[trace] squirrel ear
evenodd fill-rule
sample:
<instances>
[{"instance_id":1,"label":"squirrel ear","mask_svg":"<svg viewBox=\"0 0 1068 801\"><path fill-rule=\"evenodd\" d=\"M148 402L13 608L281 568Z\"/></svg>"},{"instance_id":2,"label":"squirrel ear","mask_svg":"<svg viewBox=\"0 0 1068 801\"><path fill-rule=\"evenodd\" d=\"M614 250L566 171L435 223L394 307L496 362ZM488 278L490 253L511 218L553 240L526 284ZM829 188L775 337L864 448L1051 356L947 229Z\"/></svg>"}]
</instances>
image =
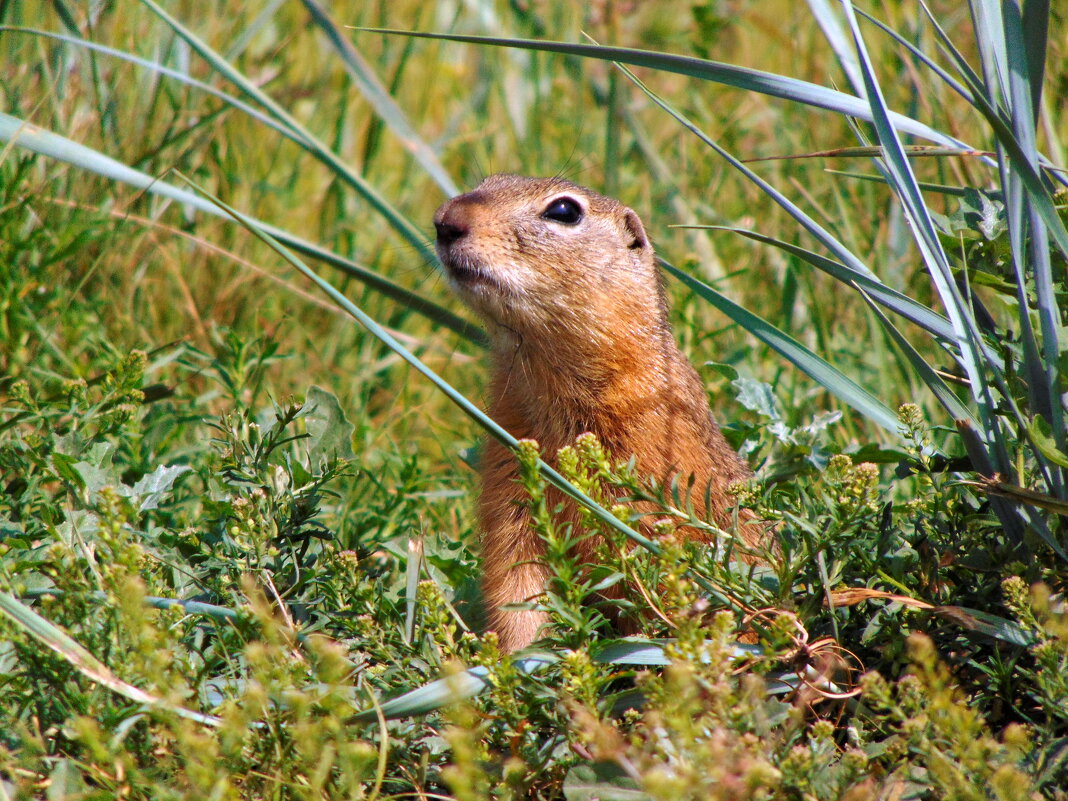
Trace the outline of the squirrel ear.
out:
<instances>
[{"instance_id":1,"label":"squirrel ear","mask_svg":"<svg viewBox=\"0 0 1068 801\"><path fill-rule=\"evenodd\" d=\"M640 249L648 246L648 241L641 220L635 212L629 209L624 209L623 223L625 231L631 236L631 241L628 246L631 249Z\"/></svg>"}]
</instances>

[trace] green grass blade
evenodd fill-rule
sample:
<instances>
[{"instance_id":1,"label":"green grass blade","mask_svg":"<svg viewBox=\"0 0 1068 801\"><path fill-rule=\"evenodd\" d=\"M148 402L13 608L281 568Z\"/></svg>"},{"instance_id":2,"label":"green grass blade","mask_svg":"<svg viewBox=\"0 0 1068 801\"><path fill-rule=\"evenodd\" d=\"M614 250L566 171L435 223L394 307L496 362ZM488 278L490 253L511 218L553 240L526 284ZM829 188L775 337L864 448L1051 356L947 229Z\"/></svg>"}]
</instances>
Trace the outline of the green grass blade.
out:
<instances>
[{"instance_id":1,"label":"green grass blade","mask_svg":"<svg viewBox=\"0 0 1068 801\"><path fill-rule=\"evenodd\" d=\"M302 0L303 4L341 59L350 77L378 115L395 134L399 142L448 196L460 194L459 189L433 151L411 124L399 106L379 80L373 69L345 37L319 0Z\"/></svg>"},{"instance_id":2,"label":"green grass blade","mask_svg":"<svg viewBox=\"0 0 1068 801\"><path fill-rule=\"evenodd\" d=\"M969 193L967 188L925 182L918 182L918 186L924 191L937 193L957 197L965 197ZM844 170L826 169L827 173L857 180L875 182L887 185L889 181L882 175L852 172Z\"/></svg>"},{"instance_id":3,"label":"green grass blade","mask_svg":"<svg viewBox=\"0 0 1068 801\"><path fill-rule=\"evenodd\" d=\"M168 198L214 216L227 217L218 207L195 194L127 166L95 150L0 112L0 141L12 142L27 149L160 196ZM257 226L296 251L323 261L357 279L369 287L477 344L485 344L485 337L480 329L441 306L352 261L341 257L322 247L306 241L268 224L256 221Z\"/></svg>"},{"instance_id":4,"label":"green grass blade","mask_svg":"<svg viewBox=\"0 0 1068 801\"><path fill-rule=\"evenodd\" d=\"M771 245L793 255L850 286L861 289L882 305L939 338L950 340L954 337L953 327L946 318L928 307L889 287L866 274L857 271L839 262L787 242L746 229L712 225L706 226L685 226L704 229L729 231L759 242Z\"/></svg>"},{"instance_id":5,"label":"green grass blade","mask_svg":"<svg viewBox=\"0 0 1068 801\"><path fill-rule=\"evenodd\" d=\"M196 712L167 702L123 681L83 646L51 622L9 594L0 592L0 610L20 629L58 654L82 674L91 680L136 703L170 712L205 725L220 726L222 721L217 717Z\"/></svg>"},{"instance_id":6,"label":"green grass blade","mask_svg":"<svg viewBox=\"0 0 1068 801\"><path fill-rule=\"evenodd\" d=\"M43 38L49 38L110 56L140 66L153 72L176 80L190 87L215 97L270 127L282 135L302 145L307 144L300 134L272 117L238 98L192 77L187 74L153 61L79 37L26 27L0 25L0 32L18 33L32 35Z\"/></svg>"},{"instance_id":7,"label":"green grass blade","mask_svg":"<svg viewBox=\"0 0 1068 801\"><path fill-rule=\"evenodd\" d=\"M636 49L524 39L416 32L390 29L360 28L364 32L432 39L566 54L649 68L697 78L825 109L850 117L858 117L871 121L871 111L867 103L860 98L798 79L698 58ZM906 116L894 113L892 117L893 123L900 131L953 147L970 148L965 144Z\"/></svg>"},{"instance_id":8,"label":"green grass blade","mask_svg":"<svg viewBox=\"0 0 1068 801\"><path fill-rule=\"evenodd\" d=\"M356 713L350 720L356 723L371 723L377 719L378 709L388 720L425 714L479 694L489 688L489 668L480 666L449 677L439 679L380 704ZM590 657L595 664L662 667L672 664L664 648L671 640L628 640L613 641L595 651ZM558 655L544 651L535 651L530 656L517 658L515 665L520 673L531 674L560 660ZM734 659L740 659L764 656L764 652L759 646L747 644L734 644Z\"/></svg>"},{"instance_id":9,"label":"green grass blade","mask_svg":"<svg viewBox=\"0 0 1068 801\"><path fill-rule=\"evenodd\" d=\"M855 272L876 278L874 272L850 250L828 231L783 194L723 148L681 113L653 92L630 71L624 67L620 67L630 80L652 100L685 127L756 185L796 220L805 230Z\"/></svg>"},{"instance_id":10,"label":"green grass blade","mask_svg":"<svg viewBox=\"0 0 1068 801\"><path fill-rule=\"evenodd\" d=\"M387 720L426 714L449 705L478 695L488 687L488 667L475 667L457 675L433 681L423 686L382 703L376 708L372 706L353 715L348 720L353 723L372 723L376 721L380 712Z\"/></svg>"},{"instance_id":11,"label":"green grass blade","mask_svg":"<svg viewBox=\"0 0 1068 801\"><path fill-rule=\"evenodd\" d=\"M847 3L845 8L858 52L868 94L871 101L876 131L885 150L886 174L910 221L913 235L957 334L956 341L982 423L981 429L973 429L989 449L995 470L1007 476L1014 475L1014 464L1009 458L1007 440L991 391L991 384L998 387L1005 404L1009 406L1022 430L1028 429L1026 422L1006 384L1000 361L985 344L973 314L957 285L909 162L889 121L887 109L851 3ZM1057 471L1033 441L1028 440L1043 474L1047 479ZM1010 133L1008 137L1022 156L1020 145ZM1024 163L1037 178L1037 170L1025 159ZM1048 194L1039 182L1039 194L1048 199Z\"/></svg>"},{"instance_id":12,"label":"green grass blade","mask_svg":"<svg viewBox=\"0 0 1068 801\"><path fill-rule=\"evenodd\" d=\"M939 613L943 618L961 624L963 615L967 621L967 630L1019 647L1030 647L1038 644L1038 639L1034 631L1024 628L1017 622L980 610L964 607L942 607Z\"/></svg>"},{"instance_id":13,"label":"green grass blade","mask_svg":"<svg viewBox=\"0 0 1068 801\"><path fill-rule=\"evenodd\" d=\"M217 72L262 106L273 116L301 136L308 151L328 167L372 206L429 263L434 263L436 258L434 251L419 228L389 203L378 191L355 172L295 118L203 41L165 11L153 0L140 0L168 25L200 55Z\"/></svg>"},{"instance_id":14,"label":"green grass blade","mask_svg":"<svg viewBox=\"0 0 1068 801\"><path fill-rule=\"evenodd\" d=\"M847 36L829 0L808 0L809 11L815 19L828 42L849 82L858 94L863 90L863 84L860 75L855 53Z\"/></svg>"},{"instance_id":15,"label":"green grass blade","mask_svg":"<svg viewBox=\"0 0 1068 801\"><path fill-rule=\"evenodd\" d=\"M1002 100L1007 97L1008 83L1008 55L1005 48L1005 39L1002 21L1000 0L968 0L975 34L975 41L986 90L983 95L992 101L994 106L1002 108Z\"/></svg>"},{"instance_id":16,"label":"green grass blade","mask_svg":"<svg viewBox=\"0 0 1068 801\"><path fill-rule=\"evenodd\" d=\"M913 369L942 405L953 420L968 420L974 425L978 425L973 414L960 400L954 392L884 314L863 286L856 287L884 328L898 346Z\"/></svg>"},{"instance_id":17,"label":"green grass blade","mask_svg":"<svg viewBox=\"0 0 1068 801\"><path fill-rule=\"evenodd\" d=\"M988 432L994 429L993 408L981 364L985 362L994 370L1001 369L990 360L985 359L978 328L957 286L949 263L907 157L889 119L889 114L851 4L845 3L846 14L851 29L872 111L874 126L884 151L884 162L891 187L900 200L911 226L914 238L954 328L956 343L976 401L979 405Z\"/></svg>"},{"instance_id":18,"label":"green grass blade","mask_svg":"<svg viewBox=\"0 0 1068 801\"><path fill-rule=\"evenodd\" d=\"M1006 150L1020 179L1025 185L1059 249L1068 259L1068 234L1063 223L1058 216L1039 173L1032 165L1030 155L1023 150L1014 135L1010 123L995 99L987 97L985 85L947 35L927 8L923 6L928 18L939 37L942 47L953 59L972 92L972 103L988 122L997 140ZM1049 174L1064 185L1068 187L1068 176L1062 175L1060 170L1052 170ZM1039 154L1039 162L1045 167L1051 166L1047 160Z\"/></svg>"},{"instance_id":19,"label":"green grass blade","mask_svg":"<svg viewBox=\"0 0 1068 801\"><path fill-rule=\"evenodd\" d=\"M706 284L661 260L662 266L672 275L748 332L765 343L842 401L882 427L896 434L900 427L897 415L881 401L820 357L771 324L730 300Z\"/></svg>"},{"instance_id":20,"label":"green grass blade","mask_svg":"<svg viewBox=\"0 0 1068 801\"><path fill-rule=\"evenodd\" d=\"M942 67L912 42L871 14L857 7L855 11L877 27L890 37L899 45L903 47L916 59L935 74L955 92L968 102L973 103L973 94L969 89L954 78ZM970 69L965 60L963 66ZM959 61L957 67L961 66Z\"/></svg>"},{"instance_id":21,"label":"green grass blade","mask_svg":"<svg viewBox=\"0 0 1068 801\"><path fill-rule=\"evenodd\" d=\"M1009 195L1023 201L1021 218L1026 218L1029 241L1028 257L1016 259L1018 285L1025 288L1028 264L1034 279L1036 304L1042 338L1042 360L1029 351L1028 370L1036 407L1050 422L1057 445L1062 451L1066 449L1066 430L1063 405L1060 395L1059 346L1060 317L1054 283L1046 228L1029 195L1021 191ZM1017 6L1006 4L1004 8L1004 26L1009 76L1009 107L1013 130L1024 152L1030 155L1031 167L1038 168L1034 110L1031 103L1032 89L1029 73L1031 61L1029 54L1034 43L1025 42L1022 17ZM1055 488L1062 497L1066 489L1059 470L1054 468ZM1025 298L1019 316L1022 324L1029 315ZM1018 180L1013 170L1008 177L1014 184Z\"/></svg>"},{"instance_id":22,"label":"green grass blade","mask_svg":"<svg viewBox=\"0 0 1068 801\"><path fill-rule=\"evenodd\" d=\"M1041 102L1045 62L1048 44L1048 32L1050 17L1050 0L1027 0L1023 8L1019 41L1028 45L1023 51L1027 61L1027 69L1033 114L1032 125L1037 123Z\"/></svg>"}]
</instances>

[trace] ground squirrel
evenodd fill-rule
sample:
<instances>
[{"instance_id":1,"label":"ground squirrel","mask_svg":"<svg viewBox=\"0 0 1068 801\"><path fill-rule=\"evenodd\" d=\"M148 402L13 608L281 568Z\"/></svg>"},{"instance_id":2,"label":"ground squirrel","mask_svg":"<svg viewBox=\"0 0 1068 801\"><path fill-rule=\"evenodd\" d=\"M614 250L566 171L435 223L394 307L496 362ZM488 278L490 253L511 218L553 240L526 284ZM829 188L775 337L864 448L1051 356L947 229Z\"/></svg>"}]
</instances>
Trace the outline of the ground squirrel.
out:
<instances>
[{"instance_id":1,"label":"ground squirrel","mask_svg":"<svg viewBox=\"0 0 1068 801\"><path fill-rule=\"evenodd\" d=\"M560 178L541 179L502 174L490 176L470 192L449 200L436 211L437 250L454 291L486 322L491 343L493 365L489 415L515 437L536 439L547 459L584 432L593 432L613 455L624 459L634 454L638 472L666 482L674 475L695 476L694 510L723 527L731 525L727 485L751 475L748 467L727 443L711 415L702 381L678 348L670 328L664 290L652 248L638 215L618 202ZM504 611L502 606L532 600L542 591L548 572L539 561L544 545L529 523L514 457L503 445L490 440L482 456L479 513L482 535L483 587L493 629L504 651L513 651L531 643L547 616L537 611ZM710 486L711 508L705 509L704 486ZM747 527L746 539L756 545L755 527Z\"/></svg>"}]
</instances>

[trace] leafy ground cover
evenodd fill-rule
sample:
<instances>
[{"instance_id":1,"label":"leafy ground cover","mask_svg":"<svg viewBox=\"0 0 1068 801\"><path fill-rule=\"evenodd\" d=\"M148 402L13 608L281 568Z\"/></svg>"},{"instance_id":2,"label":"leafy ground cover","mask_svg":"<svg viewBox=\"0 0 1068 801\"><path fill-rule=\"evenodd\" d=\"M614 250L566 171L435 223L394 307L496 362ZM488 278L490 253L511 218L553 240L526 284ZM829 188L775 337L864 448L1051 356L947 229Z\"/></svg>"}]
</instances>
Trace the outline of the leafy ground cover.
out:
<instances>
[{"instance_id":1,"label":"leafy ground cover","mask_svg":"<svg viewBox=\"0 0 1068 801\"><path fill-rule=\"evenodd\" d=\"M1064 798L1068 777L1068 630L1064 605L1068 489L1062 334L1065 299L1064 20L1050 3L833 8L821 3L359 3L165 4L0 3L0 482L0 795L13 798ZM670 276L677 336L703 374L727 434L759 472L738 498L777 524L778 546L749 567L735 549L679 546L674 528L709 525L688 512L684 487L655 487L584 437L547 472L532 442L515 449L555 577L541 600L557 624L533 651L504 659L482 627L472 503L478 439L495 425L479 413L482 337L450 296L433 263L429 219L440 200L495 170L564 175L617 196L643 214ZM581 531L556 527L546 497L554 485L590 507ZM657 502L662 539L640 544L622 495ZM569 544L591 534L604 540L596 565L575 565ZM385 28L497 40L466 43L375 32ZM642 632L620 640L609 620L636 613Z\"/></svg>"}]
</instances>

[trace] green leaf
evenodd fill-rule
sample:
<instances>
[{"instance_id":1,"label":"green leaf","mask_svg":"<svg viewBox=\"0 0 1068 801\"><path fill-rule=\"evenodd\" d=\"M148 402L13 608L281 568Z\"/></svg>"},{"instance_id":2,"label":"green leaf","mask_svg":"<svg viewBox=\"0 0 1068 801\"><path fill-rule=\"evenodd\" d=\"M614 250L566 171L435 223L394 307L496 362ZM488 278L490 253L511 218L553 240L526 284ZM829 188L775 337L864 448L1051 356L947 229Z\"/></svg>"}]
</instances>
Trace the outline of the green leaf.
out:
<instances>
[{"instance_id":1,"label":"green leaf","mask_svg":"<svg viewBox=\"0 0 1068 801\"><path fill-rule=\"evenodd\" d=\"M309 460L313 469L324 461L337 458L347 460L354 459L354 454L351 446L354 426L347 418L336 396L329 391L314 385L307 391L305 401L299 416L304 419L309 436Z\"/></svg>"},{"instance_id":2,"label":"green leaf","mask_svg":"<svg viewBox=\"0 0 1068 801\"><path fill-rule=\"evenodd\" d=\"M1050 461L1062 467L1068 468L1068 455L1058 447L1051 430L1049 423L1040 415L1036 415L1027 426L1028 437L1037 449Z\"/></svg>"},{"instance_id":3,"label":"green leaf","mask_svg":"<svg viewBox=\"0 0 1068 801\"><path fill-rule=\"evenodd\" d=\"M175 466L161 466L152 472L146 475L133 485L132 490L133 495L140 498L139 510L144 511L157 508L159 501L169 493L178 477L192 469L191 467L183 465Z\"/></svg>"},{"instance_id":4,"label":"green leaf","mask_svg":"<svg viewBox=\"0 0 1068 801\"><path fill-rule=\"evenodd\" d=\"M782 417L778 402L770 385L750 378L740 377L731 383L735 389L737 401L748 409L757 413L773 421L778 420Z\"/></svg>"},{"instance_id":5,"label":"green leaf","mask_svg":"<svg viewBox=\"0 0 1068 801\"><path fill-rule=\"evenodd\" d=\"M653 797L641 790L639 784L622 769L619 764L612 762L580 763L571 768L566 775L563 784L563 797L569 801L648 801Z\"/></svg>"},{"instance_id":6,"label":"green leaf","mask_svg":"<svg viewBox=\"0 0 1068 801\"><path fill-rule=\"evenodd\" d=\"M976 631L993 638L1014 645L1028 647L1035 645L1037 641L1035 634L1011 620L971 608L949 606L935 607L934 612L940 616L953 621L972 631Z\"/></svg>"}]
</instances>

